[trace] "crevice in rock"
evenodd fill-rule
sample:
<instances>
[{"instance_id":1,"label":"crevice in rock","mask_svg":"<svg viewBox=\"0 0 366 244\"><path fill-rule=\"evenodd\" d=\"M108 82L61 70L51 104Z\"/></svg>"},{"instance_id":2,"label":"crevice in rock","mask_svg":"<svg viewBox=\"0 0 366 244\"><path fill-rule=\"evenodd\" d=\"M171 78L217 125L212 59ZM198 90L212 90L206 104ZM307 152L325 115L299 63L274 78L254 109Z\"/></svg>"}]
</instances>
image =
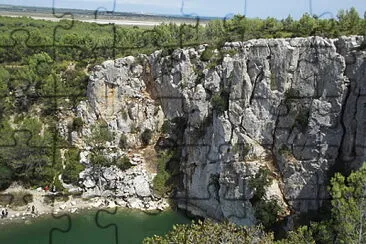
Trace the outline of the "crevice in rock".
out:
<instances>
[{"instance_id":1,"label":"crevice in rock","mask_svg":"<svg viewBox=\"0 0 366 244\"><path fill-rule=\"evenodd\" d=\"M283 175L281 169L278 164L275 149L276 141L276 137L279 121L279 117L280 117L278 113L280 108L283 104L283 100L281 100L279 105L278 106L276 111L277 111L275 124L273 129L272 138L272 143L270 151L271 151L273 161L276 168L280 175L281 179L283 179Z\"/></svg>"},{"instance_id":2,"label":"crevice in rock","mask_svg":"<svg viewBox=\"0 0 366 244\"><path fill-rule=\"evenodd\" d=\"M342 134L340 144L338 150L338 154L335 160L335 162L333 168L330 172L330 176L334 174L336 172L345 172L346 169L345 166L343 158L343 149L345 141L346 131L347 131L346 126L344 120L345 116L345 112L351 92L351 84L348 84L346 90L346 94L343 102L342 103L341 111L339 116L342 129Z\"/></svg>"},{"instance_id":3,"label":"crevice in rock","mask_svg":"<svg viewBox=\"0 0 366 244\"><path fill-rule=\"evenodd\" d=\"M262 66L261 69L257 76L256 76L252 90L249 101L249 105L252 105L252 100L253 100L256 88L258 82L262 80L264 77L264 69Z\"/></svg>"},{"instance_id":4,"label":"crevice in rock","mask_svg":"<svg viewBox=\"0 0 366 244\"><path fill-rule=\"evenodd\" d=\"M352 157L352 162L356 157L356 150L357 130L357 126L358 122L354 123L353 133L352 138L353 136L353 141L351 153ZM357 110L359 99L361 95L361 88L359 88L358 91L354 106L355 106L354 109L353 120L356 121L357 121L357 116L358 110Z\"/></svg>"}]
</instances>

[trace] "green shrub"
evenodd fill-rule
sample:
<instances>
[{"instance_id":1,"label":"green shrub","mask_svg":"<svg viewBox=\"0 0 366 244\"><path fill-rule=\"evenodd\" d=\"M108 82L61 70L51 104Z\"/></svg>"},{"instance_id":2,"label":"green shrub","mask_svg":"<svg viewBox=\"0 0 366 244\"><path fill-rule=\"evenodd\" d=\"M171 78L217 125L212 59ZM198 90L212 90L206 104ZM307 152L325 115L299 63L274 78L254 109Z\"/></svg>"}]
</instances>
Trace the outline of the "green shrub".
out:
<instances>
[{"instance_id":1,"label":"green shrub","mask_svg":"<svg viewBox=\"0 0 366 244\"><path fill-rule=\"evenodd\" d=\"M255 211L255 215L256 219L260 221L260 222L266 229L270 229L277 221L278 216L280 213L282 209L281 208L278 204L276 200L272 199L268 200L263 200L256 203L254 207Z\"/></svg>"},{"instance_id":2,"label":"green shrub","mask_svg":"<svg viewBox=\"0 0 366 244\"><path fill-rule=\"evenodd\" d=\"M246 156L247 156L251 149L252 148L250 144L244 143L236 143L232 148L232 153L235 154L239 153L239 159L241 160L245 160Z\"/></svg>"},{"instance_id":3,"label":"green shrub","mask_svg":"<svg viewBox=\"0 0 366 244\"><path fill-rule=\"evenodd\" d=\"M234 49L229 49L225 50L220 50L220 52L221 56L225 56L227 53L229 56L233 56L237 54L238 54L238 50Z\"/></svg>"},{"instance_id":4,"label":"green shrub","mask_svg":"<svg viewBox=\"0 0 366 244\"><path fill-rule=\"evenodd\" d=\"M72 125L73 130L78 131L80 131L82 127L84 124L83 120L79 117L75 117L77 118L74 118Z\"/></svg>"},{"instance_id":5,"label":"green shrub","mask_svg":"<svg viewBox=\"0 0 366 244\"><path fill-rule=\"evenodd\" d=\"M212 58L214 54L214 48L210 47L206 47L206 48L202 53L200 57L201 61L207 62L210 61L211 57Z\"/></svg>"},{"instance_id":6,"label":"green shrub","mask_svg":"<svg viewBox=\"0 0 366 244\"><path fill-rule=\"evenodd\" d=\"M291 156L293 155L291 149L286 145L282 145L278 151L279 154L282 155L287 156Z\"/></svg>"},{"instance_id":7,"label":"green shrub","mask_svg":"<svg viewBox=\"0 0 366 244\"><path fill-rule=\"evenodd\" d=\"M76 185L78 183L79 177L79 173L83 171L85 168L86 167L79 163L75 164L68 163L65 168L63 172L62 177L63 181L68 184L72 184Z\"/></svg>"},{"instance_id":8,"label":"green shrub","mask_svg":"<svg viewBox=\"0 0 366 244\"><path fill-rule=\"evenodd\" d=\"M202 84L205 78L205 76L202 70L203 69L197 69L196 68L195 73L197 76L196 80L195 81L195 85Z\"/></svg>"},{"instance_id":9,"label":"green shrub","mask_svg":"<svg viewBox=\"0 0 366 244\"><path fill-rule=\"evenodd\" d=\"M96 145L101 144L105 144L105 142L109 141L109 142L113 140L114 138L114 134L111 132L109 130L105 122L101 124L98 124L94 126L93 125L92 132L89 138L87 138L87 142L90 144Z\"/></svg>"},{"instance_id":10,"label":"green shrub","mask_svg":"<svg viewBox=\"0 0 366 244\"><path fill-rule=\"evenodd\" d=\"M153 188L155 193L160 196L164 196L168 194L172 189L172 187L168 182L171 177L171 175L167 169L167 165L173 156L174 152L163 152L159 154L159 155L157 163L157 175L154 177L153 182Z\"/></svg>"},{"instance_id":11,"label":"green shrub","mask_svg":"<svg viewBox=\"0 0 366 244\"><path fill-rule=\"evenodd\" d=\"M216 94L212 96L211 100L211 104L214 110L221 114L226 110L227 110L227 106L228 106L227 102L223 96Z\"/></svg>"},{"instance_id":12,"label":"green shrub","mask_svg":"<svg viewBox=\"0 0 366 244\"><path fill-rule=\"evenodd\" d=\"M0 127L0 145L12 145L16 141L17 143L10 147L2 147L0 151L0 159L1 171L0 175L1 183L5 187L10 179L16 181L22 182L26 186L34 186L50 184L55 176L61 168L59 153L59 150L54 150L50 147L53 141L52 128L44 126L42 122L38 119L29 117L25 117L18 121L17 127L21 130L15 133L13 128L10 127L9 123L3 121Z\"/></svg>"},{"instance_id":13,"label":"green shrub","mask_svg":"<svg viewBox=\"0 0 366 244\"><path fill-rule=\"evenodd\" d=\"M272 233L265 233L262 227L254 226L250 227L237 225L227 222L217 223L207 219L203 222L199 220L197 223L174 225L172 231L163 236L156 236L143 239L143 244L157 244L180 243L211 243L215 244L222 243L264 243L273 243L274 239Z\"/></svg>"},{"instance_id":14,"label":"green shrub","mask_svg":"<svg viewBox=\"0 0 366 244\"><path fill-rule=\"evenodd\" d=\"M110 160L103 155L104 154L94 152L90 154L90 161L93 165L98 166L110 166L111 164Z\"/></svg>"},{"instance_id":15,"label":"green shrub","mask_svg":"<svg viewBox=\"0 0 366 244\"><path fill-rule=\"evenodd\" d=\"M143 145L146 146L149 144L152 137L152 131L149 129L145 129L143 133L142 133L140 138Z\"/></svg>"},{"instance_id":16,"label":"green shrub","mask_svg":"<svg viewBox=\"0 0 366 244\"><path fill-rule=\"evenodd\" d=\"M132 165L130 161L130 158L128 156L124 155L124 156L116 160L116 162L114 163L118 168L122 170L126 170L132 167Z\"/></svg>"},{"instance_id":17,"label":"green shrub","mask_svg":"<svg viewBox=\"0 0 366 244\"><path fill-rule=\"evenodd\" d=\"M65 189L62 184L58 177L55 177L55 178L52 185L51 186L51 190L53 186L54 186L57 192L63 192Z\"/></svg>"},{"instance_id":18,"label":"green shrub","mask_svg":"<svg viewBox=\"0 0 366 244\"><path fill-rule=\"evenodd\" d=\"M165 134L169 133L172 129L173 126L171 121L169 120L164 120L164 122L161 128L162 133L166 133Z\"/></svg>"},{"instance_id":19,"label":"green shrub","mask_svg":"<svg viewBox=\"0 0 366 244\"><path fill-rule=\"evenodd\" d=\"M289 88L289 89L285 91L285 100L293 99L299 97L299 93L300 95L299 91L293 88Z\"/></svg>"},{"instance_id":20,"label":"green shrub","mask_svg":"<svg viewBox=\"0 0 366 244\"><path fill-rule=\"evenodd\" d=\"M161 54L162 57L164 57L172 55L174 51L174 48L163 48Z\"/></svg>"},{"instance_id":21,"label":"green shrub","mask_svg":"<svg viewBox=\"0 0 366 244\"><path fill-rule=\"evenodd\" d=\"M85 166L80 163L80 159L79 150L75 149L69 149L65 154L65 167L62 173L62 178L65 183L70 184L77 184L79 179L79 173L85 169Z\"/></svg>"},{"instance_id":22,"label":"green shrub","mask_svg":"<svg viewBox=\"0 0 366 244\"><path fill-rule=\"evenodd\" d=\"M120 137L119 146L122 150L126 150L128 147L127 139L128 139L126 135L124 134L123 133Z\"/></svg>"},{"instance_id":23,"label":"green shrub","mask_svg":"<svg viewBox=\"0 0 366 244\"><path fill-rule=\"evenodd\" d=\"M271 174L267 168L260 168L254 177L249 180L249 186L254 192L253 197L249 200L253 206L255 210L255 216L258 221L267 229L271 228L275 224L277 220L278 215L280 214L281 208L278 204L276 200L270 199L272 200L265 200L264 198L267 187L271 185L272 181L269 174Z\"/></svg>"},{"instance_id":24,"label":"green shrub","mask_svg":"<svg viewBox=\"0 0 366 244\"><path fill-rule=\"evenodd\" d=\"M10 186L12 182L13 172L8 166L1 164L0 165L0 190L4 190Z\"/></svg>"},{"instance_id":25,"label":"green shrub","mask_svg":"<svg viewBox=\"0 0 366 244\"><path fill-rule=\"evenodd\" d=\"M219 63L218 62L213 60L214 61L209 62L206 67L206 68L210 70L210 69L214 69L215 67L219 65Z\"/></svg>"}]
</instances>

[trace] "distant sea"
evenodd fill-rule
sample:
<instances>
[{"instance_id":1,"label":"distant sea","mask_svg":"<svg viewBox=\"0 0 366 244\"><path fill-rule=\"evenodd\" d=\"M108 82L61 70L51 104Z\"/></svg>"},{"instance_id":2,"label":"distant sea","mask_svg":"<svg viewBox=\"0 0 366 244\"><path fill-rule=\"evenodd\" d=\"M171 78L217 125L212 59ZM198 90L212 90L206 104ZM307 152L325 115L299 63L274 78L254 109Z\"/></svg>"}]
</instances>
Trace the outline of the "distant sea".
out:
<instances>
[{"instance_id":1,"label":"distant sea","mask_svg":"<svg viewBox=\"0 0 366 244\"><path fill-rule=\"evenodd\" d=\"M117 211L114 215L100 212L98 219L98 223L102 228L98 227L95 219L96 215L96 211L85 211L81 213L71 215L71 230L64 233L56 229L66 230L69 228L67 218L56 219L51 216L33 220L30 224L18 223L13 223L4 225L0 225L0 244L51 244L50 235L52 239L52 244L81 244L79 243L94 244L100 243L107 244L115 244L118 238L118 244L128 244L141 243L144 238L155 235L162 235L170 231L174 224L179 224L190 223L190 220L182 214L177 212L169 211L156 214L148 214L140 211L123 209Z\"/></svg>"}]
</instances>

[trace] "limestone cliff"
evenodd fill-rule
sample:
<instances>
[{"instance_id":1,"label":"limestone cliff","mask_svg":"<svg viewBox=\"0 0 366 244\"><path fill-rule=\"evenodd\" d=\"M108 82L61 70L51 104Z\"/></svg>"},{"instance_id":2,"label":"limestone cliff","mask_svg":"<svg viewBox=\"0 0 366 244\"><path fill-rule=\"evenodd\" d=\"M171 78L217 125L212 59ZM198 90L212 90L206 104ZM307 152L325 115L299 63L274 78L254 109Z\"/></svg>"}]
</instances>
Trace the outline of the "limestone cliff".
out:
<instances>
[{"instance_id":1,"label":"limestone cliff","mask_svg":"<svg viewBox=\"0 0 366 244\"><path fill-rule=\"evenodd\" d=\"M276 198L287 214L318 209L327 197L326 187L328 178L334 171L355 168L365 159L366 137L366 92L366 52L357 50L364 38L353 36L334 39L316 37L285 39L261 39L244 42L227 43L219 50L214 50L204 44L196 48L175 49L171 54L160 50L148 56L142 54L137 58L129 57L106 62L96 67L91 76L88 88L88 102L80 104L77 113L86 124L81 134L72 136L74 141L82 144L82 137L88 134L91 125L100 117L106 121L110 130L127 136L129 145L139 147L138 137L144 129L153 130L156 140L164 120L171 121L178 116L183 122L178 129L165 136L174 140L181 153L180 169L183 174L182 187L175 195L179 207L198 215L230 220L237 223L250 224L255 221L253 207L250 201L254 191L247 184L261 166L270 169L274 182L267 190L266 198ZM109 145L118 145L118 140Z\"/></svg>"}]
</instances>

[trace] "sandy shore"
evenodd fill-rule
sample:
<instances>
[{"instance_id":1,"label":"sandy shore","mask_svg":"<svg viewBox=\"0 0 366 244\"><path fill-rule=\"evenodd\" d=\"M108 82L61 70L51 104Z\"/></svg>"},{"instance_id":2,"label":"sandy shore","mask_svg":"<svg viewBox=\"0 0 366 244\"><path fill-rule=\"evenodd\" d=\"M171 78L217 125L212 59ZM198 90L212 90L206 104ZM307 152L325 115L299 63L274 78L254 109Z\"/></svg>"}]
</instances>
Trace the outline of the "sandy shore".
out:
<instances>
[{"instance_id":1,"label":"sandy shore","mask_svg":"<svg viewBox=\"0 0 366 244\"><path fill-rule=\"evenodd\" d=\"M168 24L170 23L174 23L178 25L185 24L190 24L195 25L197 20L185 20L163 19L164 18L158 19L144 19L140 18L138 19L130 18L132 19L111 18L105 19L107 18L97 18L99 19L91 18L85 18L75 17L75 20L83 22L95 23L100 24L112 24L126 26L132 26L151 27L159 25L164 23ZM15 17L19 17L26 16L35 19L51 21L57 22L63 19L67 19L72 20L68 15L62 18L58 18L54 16L50 15L39 16L33 15L29 15L22 13L16 13L0 12L0 16ZM200 20L199 23L200 25L204 26L209 22L206 20Z\"/></svg>"}]
</instances>

